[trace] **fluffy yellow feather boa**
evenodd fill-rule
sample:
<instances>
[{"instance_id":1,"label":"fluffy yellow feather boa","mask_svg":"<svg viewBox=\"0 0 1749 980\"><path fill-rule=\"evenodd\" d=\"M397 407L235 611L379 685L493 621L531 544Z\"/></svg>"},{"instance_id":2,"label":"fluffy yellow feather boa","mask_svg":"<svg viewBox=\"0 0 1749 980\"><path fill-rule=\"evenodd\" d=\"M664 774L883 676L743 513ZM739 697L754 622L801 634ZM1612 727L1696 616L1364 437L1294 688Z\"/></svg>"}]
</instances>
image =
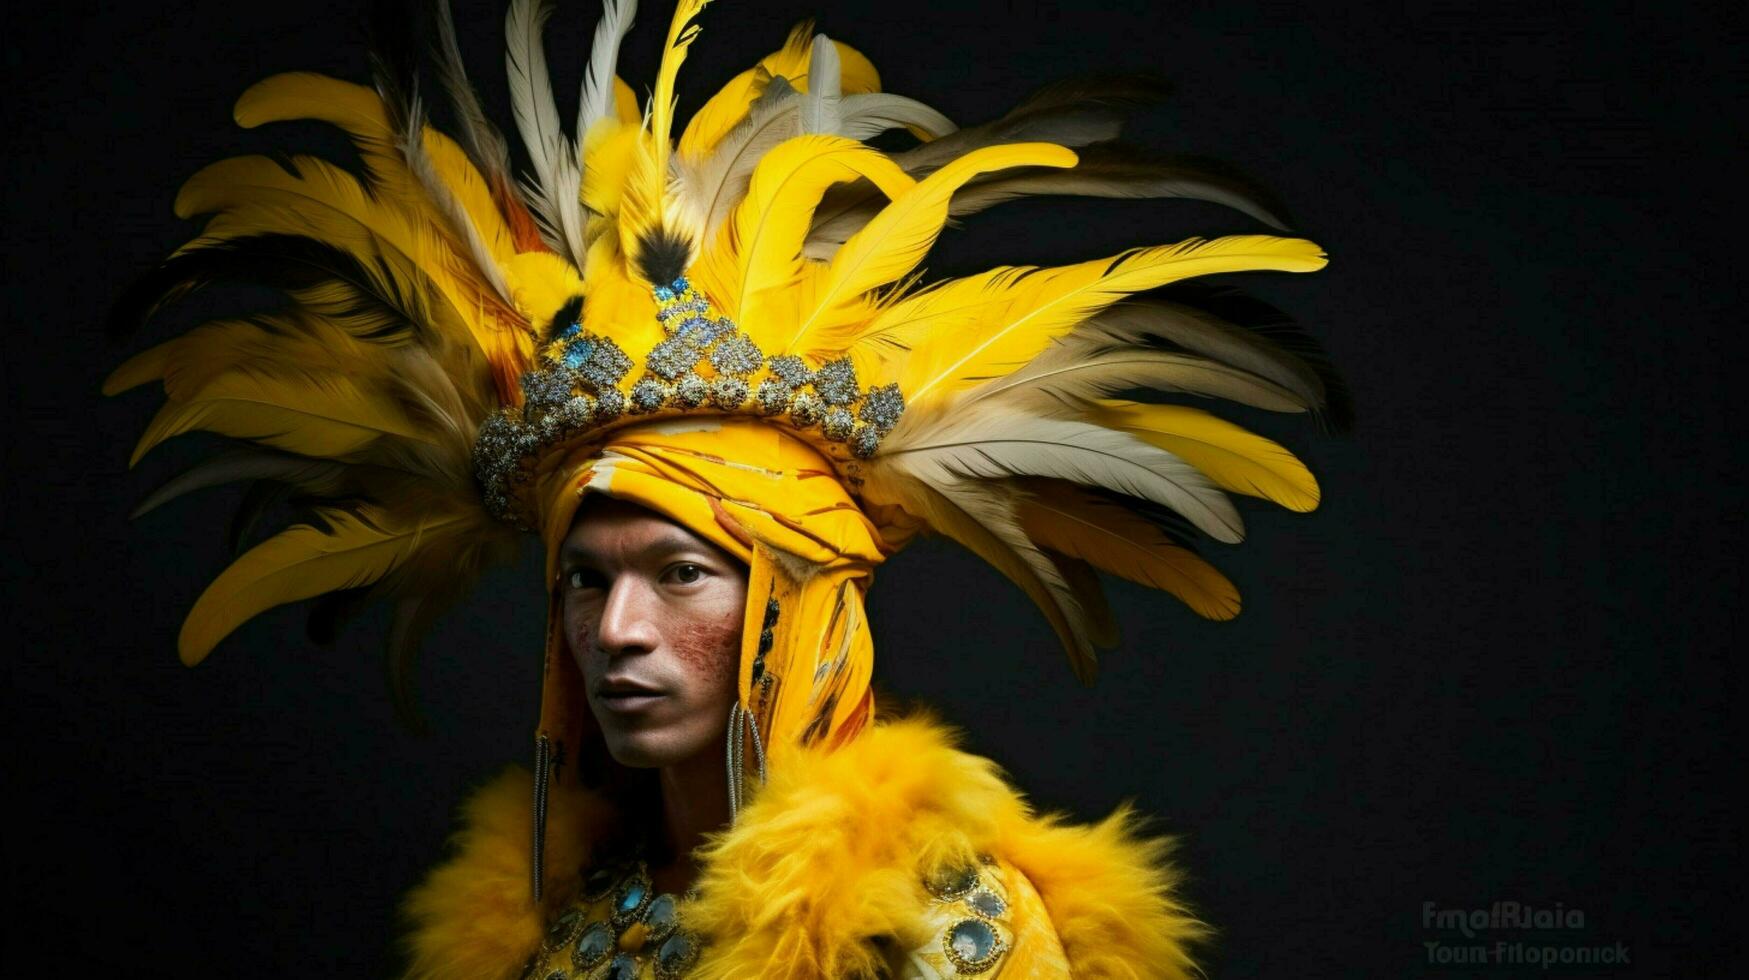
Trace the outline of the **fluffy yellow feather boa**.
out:
<instances>
[{"instance_id":1,"label":"fluffy yellow feather boa","mask_svg":"<svg viewBox=\"0 0 1749 980\"><path fill-rule=\"evenodd\" d=\"M1014 909L1040 941L1016 944L1001 976L1180 977L1195 973L1186 946L1208 932L1175 898L1177 875L1166 863L1169 841L1141 836L1136 815L1125 806L1094 825L1072 825L1055 816L1037 816L989 760L959 750L952 731L923 716L879 724L836 752L802 751L786 760L730 829L714 837L701 854L700 898L685 904L684 921L710 941L689 977L792 978L874 976L885 961L870 937L905 937L915 931L924 877L942 868L986 854L1025 876L1028 908ZM517 767L483 787L465 806L454 856L409 895L404 911L410 923L411 978L418 980L513 978L540 943L547 915L574 895L576 870L588 859L589 841L603 839L615 819L605 801L579 790L554 794L548 854L549 894L539 907L530 901L531 776Z\"/></svg>"}]
</instances>

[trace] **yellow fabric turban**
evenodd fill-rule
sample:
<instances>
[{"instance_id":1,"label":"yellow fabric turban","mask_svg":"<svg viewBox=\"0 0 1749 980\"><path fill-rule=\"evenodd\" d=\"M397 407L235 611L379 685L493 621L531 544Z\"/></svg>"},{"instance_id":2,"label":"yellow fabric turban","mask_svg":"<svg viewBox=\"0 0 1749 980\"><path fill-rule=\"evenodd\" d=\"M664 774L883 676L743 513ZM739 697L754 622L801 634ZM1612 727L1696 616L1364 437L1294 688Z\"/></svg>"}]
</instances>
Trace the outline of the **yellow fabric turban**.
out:
<instances>
[{"instance_id":1,"label":"yellow fabric turban","mask_svg":"<svg viewBox=\"0 0 1749 980\"><path fill-rule=\"evenodd\" d=\"M592 726L578 670L558 626L558 551L586 494L599 493L636 503L683 525L748 564L749 577L739 669L738 696L767 742L834 746L856 734L872 717L873 644L862 601L873 571L910 531L902 526L888 527L889 540L848 494L831 464L805 442L770 424L745 417L703 416L630 426L615 431L604 445L577 450L546 465L539 479L549 605L540 733L575 757Z\"/></svg>"}]
</instances>

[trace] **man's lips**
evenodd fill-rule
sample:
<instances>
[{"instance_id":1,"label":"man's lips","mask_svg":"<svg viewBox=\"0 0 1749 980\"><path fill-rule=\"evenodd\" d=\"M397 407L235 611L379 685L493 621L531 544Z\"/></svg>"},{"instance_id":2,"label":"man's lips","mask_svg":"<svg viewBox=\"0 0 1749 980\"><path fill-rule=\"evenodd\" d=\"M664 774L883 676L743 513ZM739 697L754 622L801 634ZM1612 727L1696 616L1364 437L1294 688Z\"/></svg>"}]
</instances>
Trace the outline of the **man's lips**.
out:
<instances>
[{"instance_id":1,"label":"man's lips","mask_svg":"<svg viewBox=\"0 0 1749 980\"><path fill-rule=\"evenodd\" d=\"M595 687L596 699L601 706L610 710L622 712L637 711L653 705L667 696L667 691L629 678L605 678Z\"/></svg>"}]
</instances>

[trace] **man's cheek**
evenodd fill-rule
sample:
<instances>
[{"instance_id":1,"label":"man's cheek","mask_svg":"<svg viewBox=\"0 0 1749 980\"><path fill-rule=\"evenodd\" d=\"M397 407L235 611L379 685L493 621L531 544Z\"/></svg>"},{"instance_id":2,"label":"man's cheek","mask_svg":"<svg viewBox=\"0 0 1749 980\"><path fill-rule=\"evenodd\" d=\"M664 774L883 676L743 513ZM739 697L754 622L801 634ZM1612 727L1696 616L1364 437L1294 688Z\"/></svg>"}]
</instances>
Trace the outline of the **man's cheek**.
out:
<instances>
[{"instance_id":1,"label":"man's cheek","mask_svg":"<svg viewBox=\"0 0 1749 980\"><path fill-rule=\"evenodd\" d=\"M689 673L702 679L714 679L725 673L734 665L739 651L740 623L738 617L721 620L689 624L676 633L674 647L677 658L687 666Z\"/></svg>"},{"instance_id":2,"label":"man's cheek","mask_svg":"<svg viewBox=\"0 0 1749 980\"><path fill-rule=\"evenodd\" d=\"M567 603L563 611L563 630L570 653L579 666L587 669L587 653L591 649L590 638L593 632L595 619L581 603Z\"/></svg>"}]
</instances>

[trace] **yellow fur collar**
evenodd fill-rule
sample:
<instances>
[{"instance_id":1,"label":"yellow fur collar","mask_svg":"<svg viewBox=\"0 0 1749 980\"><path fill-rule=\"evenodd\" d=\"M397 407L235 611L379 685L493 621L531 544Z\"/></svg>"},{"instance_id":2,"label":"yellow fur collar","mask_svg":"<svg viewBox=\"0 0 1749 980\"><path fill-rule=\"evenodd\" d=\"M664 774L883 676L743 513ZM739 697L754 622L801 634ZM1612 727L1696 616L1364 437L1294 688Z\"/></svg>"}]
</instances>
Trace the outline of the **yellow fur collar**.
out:
<instances>
[{"instance_id":1,"label":"yellow fur collar","mask_svg":"<svg viewBox=\"0 0 1749 980\"><path fill-rule=\"evenodd\" d=\"M686 906L687 923L712 939L693 977L836 977L873 975L878 966L868 938L898 934L917 913L918 881L938 869L989 853L1024 873L1040 897L1075 977L1172 977L1193 971L1184 946L1206 932L1173 897L1176 876L1165 863L1167 841L1138 836L1135 816L1125 807L1097 824L1080 826L1033 813L988 760L957 750L951 732L928 719L914 718L879 725L833 754L797 751L772 760L772 778L731 829L713 839L702 854L701 899ZM531 839L531 776L515 768L480 790L466 805L453 859L437 869L408 898L412 976L421 980L512 977L539 943L547 913L567 901L591 840L603 837L612 818L602 801L576 790L552 796L549 840L548 899L538 908L528 898Z\"/></svg>"}]
</instances>

